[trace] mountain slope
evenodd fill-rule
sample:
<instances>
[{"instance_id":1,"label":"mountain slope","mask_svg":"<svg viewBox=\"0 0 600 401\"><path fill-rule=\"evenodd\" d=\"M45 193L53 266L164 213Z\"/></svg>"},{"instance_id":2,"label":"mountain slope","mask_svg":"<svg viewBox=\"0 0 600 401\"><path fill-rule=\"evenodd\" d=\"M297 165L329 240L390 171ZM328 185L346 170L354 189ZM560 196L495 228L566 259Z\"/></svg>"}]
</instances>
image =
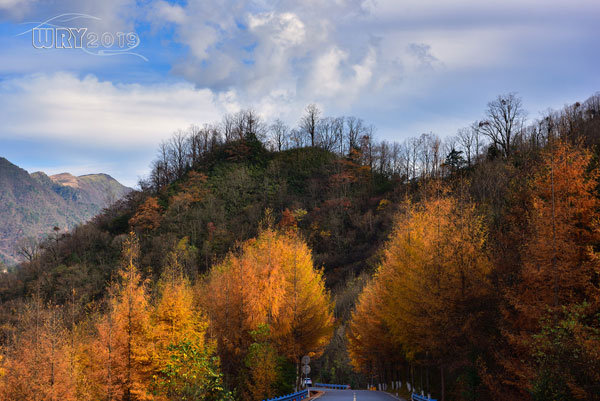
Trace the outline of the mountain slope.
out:
<instances>
[{"instance_id":1,"label":"mountain slope","mask_svg":"<svg viewBox=\"0 0 600 401\"><path fill-rule=\"evenodd\" d=\"M8 161L0 156L0 235L0 260L10 264L17 261L16 247L20 239L30 237L39 238L51 232L55 226L63 230L68 229L94 216L109 204L122 197L131 190L105 174L95 174L78 177L65 173L49 177L43 171L31 174Z\"/></svg>"}]
</instances>

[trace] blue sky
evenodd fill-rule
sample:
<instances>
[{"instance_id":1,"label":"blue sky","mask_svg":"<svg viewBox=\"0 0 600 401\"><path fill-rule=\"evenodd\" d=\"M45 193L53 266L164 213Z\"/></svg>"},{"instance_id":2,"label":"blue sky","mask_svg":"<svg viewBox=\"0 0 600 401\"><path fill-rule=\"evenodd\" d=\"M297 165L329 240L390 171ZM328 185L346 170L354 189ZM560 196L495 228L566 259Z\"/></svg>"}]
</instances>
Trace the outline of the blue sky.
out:
<instances>
[{"instance_id":1,"label":"blue sky","mask_svg":"<svg viewBox=\"0 0 600 401\"><path fill-rule=\"evenodd\" d=\"M361 0L254 0L190 1L138 0L0 0L0 155L30 171L86 173L105 172L131 186L147 173L158 143L177 129L218 121L222 114L253 106L267 121L279 117L294 126L307 103L317 103L327 115L355 115L376 126L378 138L400 141L427 131L445 137L482 116L486 103L500 93L519 92L532 120L543 111L583 100L600 89L600 2L588 0L560 1L507 0L503 1ZM139 46L133 50L149 60L132 55L96 56L77 49L34 49L31 34L17 35L63 13L80 13L95 17L61 21L63 27L84 27L101 35L134 32L140 37Z\"/></svg>"}]
</instances>

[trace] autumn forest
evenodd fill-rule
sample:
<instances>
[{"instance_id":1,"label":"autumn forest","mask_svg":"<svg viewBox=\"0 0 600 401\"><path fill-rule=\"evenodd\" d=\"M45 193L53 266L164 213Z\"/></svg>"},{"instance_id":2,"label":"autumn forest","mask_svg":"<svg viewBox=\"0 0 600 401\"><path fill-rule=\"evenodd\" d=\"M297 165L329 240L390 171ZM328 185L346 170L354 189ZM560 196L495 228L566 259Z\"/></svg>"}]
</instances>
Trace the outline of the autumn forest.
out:
<instances>
[{"instance_id":1,"label":"autumn forest","mask_svg":"<svg viewBox=\"0 0 600 401\"><path fill-rule=\"evenodd\" d=\"M300 359L310 355L313 382L348 384L355 388L399 381L440 400L600 400L600 94L536 118L529 118L518 94L509 92L490 101L478 121L445 138L429 132L399 143L376 140L376 128L357 117L327 117L316 105L308 105L294 128L280 120L266 121L252 109L225 115L221 121L178 131L159 147L150 175L140 180L139 188L68 233L57 228L43 241L20 242L21 264L5 268L0 285L0 400L106 401L161 400L262 400L290 393L301 387Z\"/></svg>"}]
</instances>

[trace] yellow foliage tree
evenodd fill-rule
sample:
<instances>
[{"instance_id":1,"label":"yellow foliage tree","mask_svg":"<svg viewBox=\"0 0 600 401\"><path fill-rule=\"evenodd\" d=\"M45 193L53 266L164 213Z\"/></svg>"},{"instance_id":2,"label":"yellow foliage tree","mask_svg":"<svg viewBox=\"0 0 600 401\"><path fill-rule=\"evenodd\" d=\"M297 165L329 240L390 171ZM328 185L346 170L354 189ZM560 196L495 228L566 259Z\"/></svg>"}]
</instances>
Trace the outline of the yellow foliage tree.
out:
<instances>
[{"instance_id":1,"label":"yellow foliage tree","mask_svg":"<svg viewBox=\"0 0 600 401\"><path fill-rule=\"evenodd\" d=\"M219 348L228 355L223 357L224 362L232 358L242 361L253 339L249 333L256 330L262 325L268 325L271 329L270 335L278 351L296 363L303 354L321 355L333 331L332 302L325 288L322 273L314 268L311 253L306 244L293 232L284 233L269 228L262 231L258 237L244 243L239 254L230 254L225 261L212 269L202 290L201 300L210 318L212 330L219 342Z\"/></svg>"},{"instance_id":2,"label":"yellow foliage tree","mask_svg":"<svg viewBox=\"0 0 600 401\"><path fill-rule=\"evenodd\" d=\"M377 276L367 284L358 299L355 309L352 314L347 334L348 340L348 352L352 366L357 371L371 375L379 372L381 366L390 363L394 364L402 362L403 353L401 347L395 343L385 322L382 311L383 293L382 285L384 281Z\"/></svg>"},{"instance_id":3,"label":"yellow foliage tree","mask_svg":"<svg viewBox=\"0 0 600 401\"><path fill-rule=\"evenodd\" d=\"M167 344L175 344L183 340L190 340L203 346L207 323L196 308L193 291L189 280L185 277L182 265L180 263L180 258L187 252L187 238L183 238L168 255L165 268L158 284L159 294L158 302L153 315L153 331L156 340L155 344L158 349L165 349Z\"/></svg>"},{"instance_id":4,"label":"yellow foliage tree","mask_svg":"<svg viewBox=\"0 0 600 401\"><path fill-rule=\"evenodd\" d=\"M93 398L97 400L121 400L125 401L142 400L152 400L153 396L150 391L151 384L153 343L151 335L150 314L146 284L142 279L135 264L140 253L136 235L131 233L123 245L123 266L119 273L121 282L112 288L107 312L96 326L97 336L89 348L90 373Z\"/></svg>"},{"instance_id":5,"label":"yellow foliage tree","mask_svg":"<svg viewBox=\"0 0 600 401\"><path fill-rule=\"evenodd\" d=\"M213 344L205 341L206 330L208 326L207 320L196 306L194 295L190 282L185 276L182 264L189 254L188 238L183 238L167 256L162 276L158 284L159 296L152 318L153 322L153 338L154 344L153 367L154 389L159 399L221 399L226 397L222 387L222 379L219 369L218 359L214 357L215 349Z\"/></svg>"},{"instance_id":6,"label":"yellow foliage tree","mask_svg":"<svg viewBox=\"0 0 600 401\"><path fill-rule=\"evenodd\" d=\"M198 301L202 308L209 316L211 336L216 339L224 370L227 380L231 381L242 366L244 357L244 352L249 346L252 340L249 333L245 295L247 290L245 285L248 274L245 264L240 263L235 256L230 255L220 264L213 267L205 282L201 284L198 296Z\"/></svg>"},{"instance_id":7,"label":"yellow foliage tree","mask_svg":"<svg viewBox=\"0 0 600 401\"><path fill-rule=\"evenodd\" d=\"M273 331L272 336L279 349L288 359L293 361L299 366L301 357L305 354L309 354L314 357L320 356L327 345L333 333L333 327L334 323L331 298L325 287L322 271L314 269L312 255L306 243L300 240L294 232L283 234L271 230L262 234L266 236L273 236L277 238L283 275L282 283L284 292L278 312L272 322Z\"/></svg>"},{"instance_id":8,"label":"yellow foliage tree","mask_svg":"<svg viewBox=\"0 0 600 401\"><path fill-rule=\"evenodd\" d=\"M519 326L525 330L538 328L539 317L549 309L556 310L562 306L576 304L586 300L596 303L600 300L598 290L593 277L600 271L598 261L592 247L600 242L600 229L597 218L600 202L594 192L598 184L598 169L587 170L592 158L591 152L577 148L561 141L556 141L543 152L541 167L535 176L533 184L533 208L530 220L530 235L523 250L523 260L522 283L512 298L514 306L521 312Z\"/></svg>"},{"instance_id":9,"label":"yellow foliage tree","mask_svg":"<svg viewBox=\"0 0 600 401\"><path fill-rule=\"evenodd\" d=\"M60 312L56 307L43 308L39 300L35 300L27 306L23 312L24 331L19 334L5 356L2 368L3 374L0 380L0 400L11 401L23 400L40 401L63 401L76 400L76 377L72 368L69 349L68 332L61 321Z\"/></svg>"},{"instance_id":10,"label":"yellow foliage tree","mask_svg":"<svg viewBox=\"0 0 600 401\"><path fill-rule=\"evenodd\" d=\"M450 356L446 354L455 351L457 346L477 322L480 303L485 300L491 289L488 276L491 270L491 265L484 251L486 234L482 218L477 215L473 205L461 204L451 197L442 197L424 202L419 208L410 207L404 217L397 225L384 252L384 260L380 268L379 277L385 277L384 290L384 315L393 335L413 353L428 352L432 357L444 360Z\"/></svg>"},{"instance_id":11,"label":"yellow foliage tree","mask_svg":"<svg viewBox=\"0 0 600 401\"><path fill-rule=\"evenodd\" d=\"M486 301L491 289L489 278L491 265L484 250L486 233L482 219L476 212L474 206L450 197L442 196L425 201L417 208L407 202L404 206L405 212L400 215L383 254L383 260L372 283L361 297L352 321L351 354L356 365L370 362L365 356L374 346L379 329L388 330L392 337L387 344L400 344L409 359L426 359L429 363L436 362L441 368L442 383L444 365L451 361L455 362L464 357L465 351L477 341L478 325L487 308ZM371 322L375 324L371 329L363 328ZM442 399L445 392L442 384ZM382 340L386 345L385 336Z\"/></svg>"},{"instance_id":12,"label":"yellow foliage tree","mask_svg":"<svg viewBox=\"0 0 600 401\"><path fill-rule=\"evenodd\" d=\"M213 347L205 342L205 336L208 323L196 306L193 291L190 283L184 274L180 259L187 251L187 238L183 238L167 256L166 265L158 285L159 293L159 298L152 317L154 350L153 363L155 387L160 395L166 399L179 394L183 390L176 385L181 382L163 374L173 361L174 353L182 345L189 345L203 357L210 358L214 352ZM195 377L191 377L184 383L188 386L191 382L197 388L206 387L207 377L203 377L202 373L196 369L195 373L201 373ZM183 362L181 368L189 368ZM207 365L207 369L213 367Z\"/></svg>"}]
</instances>

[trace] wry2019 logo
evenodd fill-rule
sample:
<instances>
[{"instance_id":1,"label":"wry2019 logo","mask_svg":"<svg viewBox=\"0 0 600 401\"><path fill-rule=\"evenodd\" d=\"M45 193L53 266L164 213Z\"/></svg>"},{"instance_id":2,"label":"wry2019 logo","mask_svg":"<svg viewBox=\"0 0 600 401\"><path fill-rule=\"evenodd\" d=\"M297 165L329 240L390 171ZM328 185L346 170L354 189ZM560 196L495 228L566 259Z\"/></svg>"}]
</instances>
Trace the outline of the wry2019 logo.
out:
<instances>
[{"instance_id":1,"label":"wry2019 logo","mask_svg":"<svg viewBox=\"0 0 600 401\"><path fill-rule=\"evenodd\" d=\"M74 26L76 21L87 20L101 20L99 18L84 14L70 13L60 15L39 23L34 27L18 35L32 34L32 46L37 49L79 49L91 55L101 56L134 55L148 62L147 58L134 51L140 44L140 39L136 32L95 32L84 26Z\"/></svg>"}]
</instances>

